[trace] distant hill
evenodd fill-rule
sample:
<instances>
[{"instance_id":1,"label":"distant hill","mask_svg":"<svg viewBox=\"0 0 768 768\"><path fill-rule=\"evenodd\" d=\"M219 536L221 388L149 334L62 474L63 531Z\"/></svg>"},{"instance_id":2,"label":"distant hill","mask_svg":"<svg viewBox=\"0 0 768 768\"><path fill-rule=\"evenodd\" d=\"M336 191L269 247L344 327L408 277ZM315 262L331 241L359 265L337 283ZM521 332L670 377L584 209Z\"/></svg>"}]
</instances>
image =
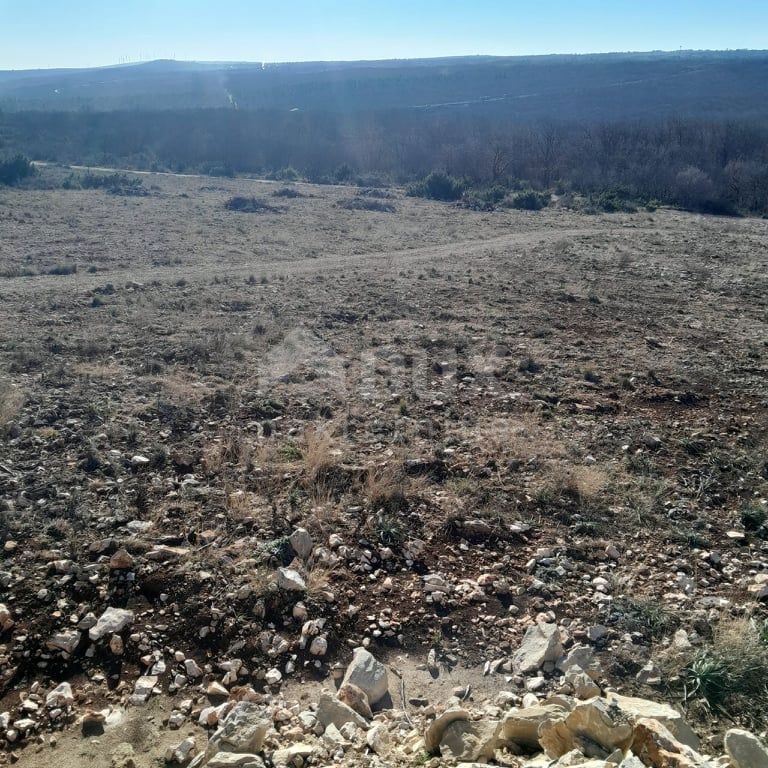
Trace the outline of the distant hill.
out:
<instances>
[{"instance_id":1,"label":"distant hill","mask_svg":"<svg viewBox=\"0 0 768 768\"><path fill-rule=\"evenodd\" d=\"M234 62L208 63L161 61L93 69L10 71L0 72L0 109L8 112L32 110L60 111L169 110L207 108L343 113L407 110L460 112L526 121L547 118L587 120L629 119L670 115L712 118L750 118L768 115L768 51L685 52L514 57L469 57L411 60L266 64Z\"/></svg>"}]
</instances>

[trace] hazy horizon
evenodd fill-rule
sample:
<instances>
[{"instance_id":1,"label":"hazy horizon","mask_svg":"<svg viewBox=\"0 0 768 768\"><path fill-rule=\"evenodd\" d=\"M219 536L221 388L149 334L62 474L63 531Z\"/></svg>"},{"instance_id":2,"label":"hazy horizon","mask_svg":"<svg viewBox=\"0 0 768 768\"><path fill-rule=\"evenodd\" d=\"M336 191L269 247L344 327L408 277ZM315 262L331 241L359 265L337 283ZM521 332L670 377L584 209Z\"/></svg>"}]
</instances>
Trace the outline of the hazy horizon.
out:
<instances>
[{"instance_id":1,"label":"hazy horizon","mask_svg":"<svg viewBox=\"0 0 768 768\"><path fill-rule=\"evenodd\" d=\"M621 50L577 52L568 51L532 54L490 54L486 53L468 54L446 54L438 56L423 56L357 59L359 58L259 60L230 59L226 60L194 58L190 59L168 58L156 58L131 61L118 61L110 63L90 66L62 66L15 68L0 68L4 72L77 70L88 69L107 69L167 62L176 64L223 65L265 65L269 66L299 64L345 64L394 61L424 61L445 59L482 58L537 58L579 56L637 56L657 54L661 55L668 54L759 53L768 52L767 48L706 48L672 49Z\"/></svg>"},{"instance_id":2,"label":"hazy horizon","mask_svg":"<svg viewBox=\"0 0 768 768\"><path fill-rule=\"evenodd\" d=\"M422 0L416 3L394 0L385 6L373 3L351 4L337 0L292 0L277 8L270 3L241 0L136 0L130 4L81 0L63 7L54 0L0 0L5 32L0 58L0 70L12 70L102 67L159 60L194 62L268 62L273 63L435 58L470 56L519 56L676 51L760 50L767 47L764 30L768 28L768 5L752 0L739 3L738 13L724 0L650 0L641 6L589 0L577 3L554 0L548 6L544 24L541 11L527 3L483 0L470 4L448 0Z\"/></svg>"}]
</instances>

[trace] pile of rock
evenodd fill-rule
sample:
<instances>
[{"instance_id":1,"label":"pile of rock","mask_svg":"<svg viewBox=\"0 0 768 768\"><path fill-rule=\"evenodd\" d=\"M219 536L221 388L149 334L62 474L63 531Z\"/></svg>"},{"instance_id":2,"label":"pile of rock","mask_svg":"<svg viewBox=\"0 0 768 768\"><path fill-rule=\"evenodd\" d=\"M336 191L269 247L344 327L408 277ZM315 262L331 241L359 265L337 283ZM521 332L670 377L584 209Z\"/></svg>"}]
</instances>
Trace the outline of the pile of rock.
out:
<instances>
[{"instance_id":1,"label":"pile of rock","mask_svg":"<svg viewBox=\"0 0 768 768\"><path fill-rule=\"evenodd\" d=\"M518 697L502 691L494 701L471 707L455 696L439 708L426 703L409 713L392 707L387 668L361 647L355 653L336 693L324 692L315 706L308 708L273 697L228 703L222 707L219 723L204 749L197 750L193 738L185 739L165 753L167 762L196 768L225 768L232 765L250 768L302 768L307 765L404 766L417 762L431 768L450 763L468 768L475 764L494 763L516 768L744 768L768 768L768 751L754 734L736 729L727 732L724 742L726 754L714 757L703 754L700 740L676 709L666 704L614 694L594 696L585 700L561 693L527 705L508 707Z\"/></svg>"}]
</instances>

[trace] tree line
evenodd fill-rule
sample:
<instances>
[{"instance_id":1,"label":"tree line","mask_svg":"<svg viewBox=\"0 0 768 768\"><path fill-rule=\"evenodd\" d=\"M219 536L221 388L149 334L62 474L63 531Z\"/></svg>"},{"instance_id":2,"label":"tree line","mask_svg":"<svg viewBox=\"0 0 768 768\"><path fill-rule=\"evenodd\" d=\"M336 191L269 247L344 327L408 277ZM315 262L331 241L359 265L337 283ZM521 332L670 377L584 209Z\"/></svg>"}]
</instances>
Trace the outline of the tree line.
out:
<instances>
[{"instance_id":1,"label":"tree line","mask_svg":"<svg viewBox=\"0 0 768 768\"><path fill-rule=\"evenodd\" d=\"M190 110L183 111L79 113L32 112L0 114L0 155L22 152L33 159L114 167L222 174L241 173L305 178L316 182L412 183L437 170L472 188L506 185L589 195L612 194L641 201L654 200L700 211L768 214L768 123L761 120L710 120L677 118L624 122L540 122L532 125L462 114L402 110L363 114L291 113L270 111Z\"/></svg>"}]
</instances>

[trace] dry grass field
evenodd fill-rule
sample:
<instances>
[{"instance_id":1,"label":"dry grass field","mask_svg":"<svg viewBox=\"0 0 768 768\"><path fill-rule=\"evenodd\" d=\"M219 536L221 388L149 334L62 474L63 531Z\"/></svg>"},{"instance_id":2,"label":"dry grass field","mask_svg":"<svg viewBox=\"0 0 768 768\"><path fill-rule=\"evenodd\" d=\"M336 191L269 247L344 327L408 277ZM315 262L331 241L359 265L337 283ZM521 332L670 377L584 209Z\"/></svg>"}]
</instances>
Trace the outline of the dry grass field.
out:
<instances>
[{"instance_id":1,"label":"dry grass field","mask_svg":"<svg viewBox=\"0 0 768 768\"><path fill-rule=\"evenodd\" d=\"M0 581L13 624L3 635L0 669L4 711L18 706L19 690L68 678L82 682L81 702L123 701L148 662L163 657L171 669L174 649L206 665L241 658L254 685L273 667L292 679L320 679L347 647L365 642L381 656L424 655L431 647L446 666L478 667L511 654L533 616L550 610L575 641L593 640L608 683L629 691L643 688L636 675L648 661L687 670L692 655L713 646L719 616L763 618L756 596L768 567L764 522L768 514L768 220L704 217L669 210L593 216L561 208L483 213L390 192L385 199L359 195L354 188L144 175L145 196L119 196L97 189L0 189ZM128 607L136 616L122 652L80 636L68 654L50 641L110 605ZM296 594L275 586L275 571L295 559L288 537L298 527L308 530L316 549L303 564L305 613L295 611ZM312 655L298 640L306 615L321 622L328 652ZM242 212L224 207L234 195L256 198L277 210ZM430 573L444 580L434 599L423 588ZM366 210L359 200L385 202L393 211ZM681 657L668 658L673 636Z\"/></svg>"}]
</instances>

